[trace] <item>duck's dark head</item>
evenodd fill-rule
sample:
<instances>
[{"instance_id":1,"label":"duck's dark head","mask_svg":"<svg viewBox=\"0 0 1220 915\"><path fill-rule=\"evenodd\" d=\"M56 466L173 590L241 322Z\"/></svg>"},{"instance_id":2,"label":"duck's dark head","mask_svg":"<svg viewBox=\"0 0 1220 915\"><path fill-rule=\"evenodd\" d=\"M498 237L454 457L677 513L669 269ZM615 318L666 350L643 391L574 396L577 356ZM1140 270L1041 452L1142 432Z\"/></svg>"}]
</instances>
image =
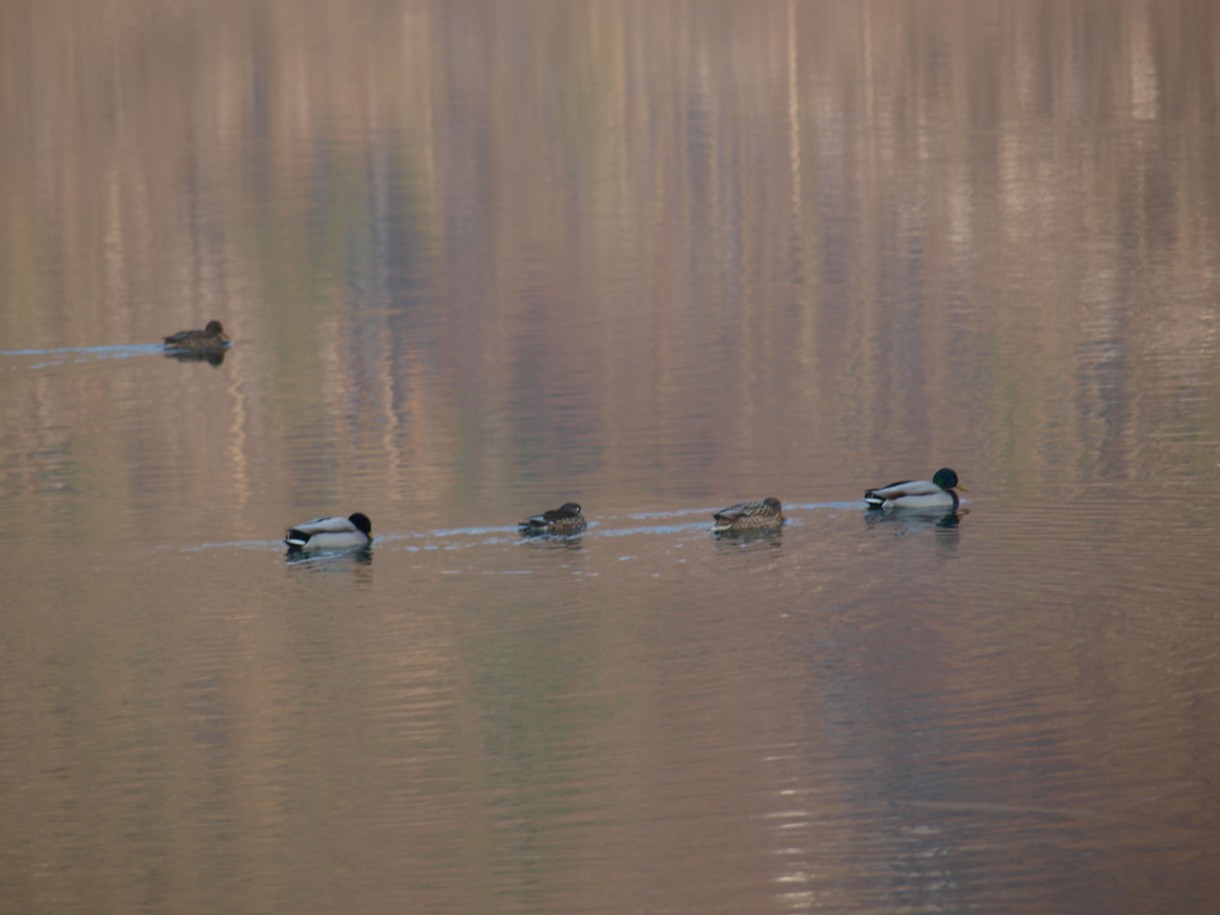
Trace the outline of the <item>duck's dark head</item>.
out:
<instances>
[{"instance_id":1,"label":"duck's dark head","mask_svg":"<svg viewBox=\"0 0 1220 915\"><path fill-rule=\"evenodd\" d=\"M572 502L566 502L561 506L559 510L561 513L573 515L580 515L582 511L581 507L579 504Z\"/></svg>"},{"instance_id":2,"label":"duck's dark head","mask_svg":"<svg viewBox=\"0 0 1220 915\"><path fill-rule=\"evenodd\" d=\"M961 484L956 473L953 469L945 467L940 469L933 475L932 482L937 486L945 490L956 488L966 491L968 491L965 486Z\"/></svg>"},{"instance_id":3,"label":"duck's dark head","mask_svg":"<svg viewBox=\"0 0 1220 915\"><path fill-rule=\"evenodd\" d=\"M205 328L205 332L209 335L214 336L222 336L224 333L223 327L221 322L217 320L210 320Z\"/></svg>"},{"instance_id":4,"label":"duck's dark head","mask_svg":"<svg viewBox=\"0 0 1220 915\"><path fill-rule=\"evenodd\" d=\"M371 535L371 521L365 514L358 512L349 516L348 520L359 530L366 535Z\"/></svg>"}]
</instances>

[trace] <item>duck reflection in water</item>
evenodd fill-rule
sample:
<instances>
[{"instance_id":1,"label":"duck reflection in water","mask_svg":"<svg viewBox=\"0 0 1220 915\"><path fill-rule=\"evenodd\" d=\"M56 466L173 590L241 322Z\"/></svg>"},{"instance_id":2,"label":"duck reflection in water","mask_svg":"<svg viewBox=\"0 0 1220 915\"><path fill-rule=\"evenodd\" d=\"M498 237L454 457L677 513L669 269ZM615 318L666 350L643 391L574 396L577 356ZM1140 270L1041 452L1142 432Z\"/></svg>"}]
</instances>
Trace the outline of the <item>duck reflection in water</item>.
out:
<instances>
[{"instance_id":1,"label":"duck reflection in water","mask_svg":"<svg viewBox=\"0 0 1220 915\"><path fill-rule=\"evenodd\" d=\"M568 534L526 534L517 542L529 550L574 552L583 552L585 548L583 532Z\"/></svg>"},{"instance_id":2,"label":"duck reflection in water","mask_svg":"<svg viewBox=\"0 0 1220 915\"><path fill-rule=\"evenodd\" d=\"M221 350L208 352L197 352L180 350L166 349L163 356L179 362L205 362L215 367L222 365L225 359L225 352Z\"/></svg>"},{"instance_id":3,"label":"duck reflection in water","mask_svg":"<svg viewBox=\"0 0 1220 915\"><path fill-rule=\"evenodd\" d=\"M969 513L969 509L960 507L954 511L910 509L898 512L885 512L873 510L866 511L863 516L867 527L888 526L892 527L895 536L927 530L952 531L955 535L962 518Z\"/></svg>"},{"instance_id":4,"label":"duck reflection in water","mask_svg":"<svg viewBox=\"0 0 1220 915\"><path fill-rule=\"evenodd\" d=\"M289 547L284 560L289 564L319 570L332 570L358 566L368 566L372 564L373 552L371 546L360 548L340 550L307 552Z\"/></svg>"},{"instance_id":5,"label":"duck reflection in water","mask_svg":"<svg viewBox=\"0 0 1220 915\"><path fill-rule=\"evenodd\" d=\"M763 551L780 551L783 545L782 527L773 528L715 532L713 537L715 553L722 554Z\"/></svg>"},{"instance_id":6,"label":"duck reflection in water","mask_svg":"<svg viewBox=\"0 0 1220 915\"><path fill-rule=\"evenodd\" d=\"M941 561L957 559L961 540L960 520L967 513L968 509L960 509L954 512L940 514L933 512L908 511L902 512L865 512L866 527L879 533L883 525L888 537L901 538L910 535L915 539L911 541L912 546L917 542L931 545L931 554Z\"/></svg>"}]
</instances>

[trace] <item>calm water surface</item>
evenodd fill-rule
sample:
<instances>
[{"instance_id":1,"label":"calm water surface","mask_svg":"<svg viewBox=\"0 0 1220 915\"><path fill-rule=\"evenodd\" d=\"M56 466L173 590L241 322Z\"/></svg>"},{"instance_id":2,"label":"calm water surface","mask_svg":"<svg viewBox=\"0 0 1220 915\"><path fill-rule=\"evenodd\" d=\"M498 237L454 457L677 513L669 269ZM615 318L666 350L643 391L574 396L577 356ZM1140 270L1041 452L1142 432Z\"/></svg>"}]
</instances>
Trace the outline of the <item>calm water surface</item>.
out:
<instances>
[{"instance_id":1,"label":"calm water surface","mask_svg":"<svg viewBox=\"0 0 1220 915\"><path fill-rule=\"evenodd\" d=\"M1214 912L1220 904L1220 562L1220 326L1220 6L1164 3L547 3L53 4L18 1L0 6L0 581L0 912L684 912ZM951 465L971 489L961 519L867 517L862 490ZM371 554L287 562L279 537L294 521L361 510L374 519ZM714 540L712 510L770 494L783 500L790 523L773 538ZM219 365L165 358L160 337L220 318L236 342ZM593 521L582 538L521 541L514 522L575 498Z\"/></svg>"}]
</instances>

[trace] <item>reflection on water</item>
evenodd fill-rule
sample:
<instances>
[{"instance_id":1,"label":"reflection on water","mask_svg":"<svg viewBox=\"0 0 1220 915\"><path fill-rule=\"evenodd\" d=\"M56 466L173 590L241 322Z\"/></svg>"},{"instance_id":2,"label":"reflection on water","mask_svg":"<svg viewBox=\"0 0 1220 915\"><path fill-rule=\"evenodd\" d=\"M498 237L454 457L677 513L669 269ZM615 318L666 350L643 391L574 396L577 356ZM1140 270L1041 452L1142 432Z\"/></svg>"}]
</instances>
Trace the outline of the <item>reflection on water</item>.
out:
<instances>
[{"instance_id":1,"label":"reflection on water","mask_svg":"<svg viewBox=\"0 0 1220 915\"><path fill-rule=\"evenodd\" d=\"M969 513L969 509L964 507L951 512L902 509L889 511L885 510L868 510L864 512L865 525L892 528L898 533L903 533L935 528L950 530L958 527L963 517Z\"/></svg>"},{"instance_id":2,"label":"reflection on water","mask_svg":"<svg viewBox=\"0 0 1220 915\"><path fill-rule=\"evenodd\" d=\"M716 540L718 547L729 548L727 547L749 548L764 545L778 547L782 541L782 528L766 530L755 530L733 531L726 530L714 531L712 535Z\"/></svg>"},{"instance_id":3,"label":"reflection on water","mask_svg":"<svg viewBox=\"0 0 1220 915\"><path fill-rule=\"evenodd\" d=\"M262 8L189 6L151 18L144 4L1 4L0 264L0 625L0 897L12 911L1044 912L1213 911L1220 840L1215 543L1220 521L1198 501L1220 485L1220 359L1214 78L1220 9L1208 4L632 4L364 2ZM971 485L969 514L867 513L858 495L872 482L947 463ZM286 557L280 537L293 520L361 505L379 520L374 546L358 554ZM789 522L775 534L715 537L711 513L749 493L775 493ZM241 344L204 367L164 358L163 333L217 318ZM589 528L577 537L521 538L515 523L560 493L589 506Z\"/></svg>"},{"instance_id":4,"label":"reflection on water","mask_svg":"<svg viewBox=\"0 0 1220 915\"><path fill-rule=\"evenodd\" d=\"M285 552L285 560L289 565L310 566L318 566L328 568L350 564L371 565L373 556L373 551L371 546L353 550L305 551L289 547Z\"/></svg>"},{"instance_id":5,"label":"reflection on water","mask_svg":"<svg viewBox=\"0 0 1220 915\"><path fill-rule=\"evenodd\" d=\"M166 350L164 354L166 358L185 363L198 362L205 362L213 366L219 366L223 364L226 355L225 351L201 352L191 352Z\"/></svg>"},{"instance_id":6,"label":"reflection on water","mask_svg":"<svg viewBox=\"0 0 1220 915\"><path fill-rule=\"evenodd\" d=\"M574 534L522 534L522 545L529 549L542 550L578 551L584 549L584 533Z\"/></svg>"}]
</instances>

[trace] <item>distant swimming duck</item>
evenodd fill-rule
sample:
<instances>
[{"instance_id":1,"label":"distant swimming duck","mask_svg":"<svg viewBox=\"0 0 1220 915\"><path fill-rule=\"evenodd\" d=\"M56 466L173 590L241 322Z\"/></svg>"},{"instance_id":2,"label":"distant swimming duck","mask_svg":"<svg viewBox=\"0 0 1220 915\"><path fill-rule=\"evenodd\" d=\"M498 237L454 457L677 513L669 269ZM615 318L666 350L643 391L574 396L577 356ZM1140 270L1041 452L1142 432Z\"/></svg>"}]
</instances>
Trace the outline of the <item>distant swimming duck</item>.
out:
<instances>
[{"instance_id":1,"label":"distant swimming duck","mask_svg":"<svg viewBox=\"0 0 1220 915\"><path fill-rule=\"evenodd\" d=\"M229 346L231 342L224 332L221 322L217 320L210 320L204 330L188 330L179 332L164 338L165 349L178 353L206 353L220 351Z\"/></svg>"},{"instance_id":2,"label":"distant swimming duck","mask_svg":"<svg viewBox=\"0 0 1220 915\"><path fill-rule=\"evenodd\" d=\"M290 550L340 550L367 547L372 541L370 520L365 514L357 512L348 517L321 517L307 521L290 529L284 539Z\"/></svg>"},{"instance_id":3,"label":"distant swimming duck","mask_svg":"<svg viewBox=\"0 0 1220 915\"><path fill-rule=\"evenodd\" d=\"M937 470L931 481L903 481L868 490L863 497L870 509L891 508L906 508L953 511L961 503L956 490L968 491L967 487L961 484L955 471L948 467Z\"/></svg>"},{"instance_id":4,"label":"distant swimming duck","mask_svg":"<svg viewBox=\"0 0 1220 915\"><path fill-rule=\"evenodd\" d=\"M587 522L578 503L566 502L559 508L526 518L517 525L522 534L569 534L578 533L585 530Z\"/></svg>"},{"instance_id":5,"label":"distant swimming duck","mask_svg":"<svg viewBox=\"0 0 1220 915\"><path fill-rule=\"evenodd\" d=\"M773 497L769 497L763 500L741 503L725 508L713 514L714 522L714 531L719 533L730 532L755 531L780 528L785 520L779 500Z\"/></svg>"}]
</instances>

